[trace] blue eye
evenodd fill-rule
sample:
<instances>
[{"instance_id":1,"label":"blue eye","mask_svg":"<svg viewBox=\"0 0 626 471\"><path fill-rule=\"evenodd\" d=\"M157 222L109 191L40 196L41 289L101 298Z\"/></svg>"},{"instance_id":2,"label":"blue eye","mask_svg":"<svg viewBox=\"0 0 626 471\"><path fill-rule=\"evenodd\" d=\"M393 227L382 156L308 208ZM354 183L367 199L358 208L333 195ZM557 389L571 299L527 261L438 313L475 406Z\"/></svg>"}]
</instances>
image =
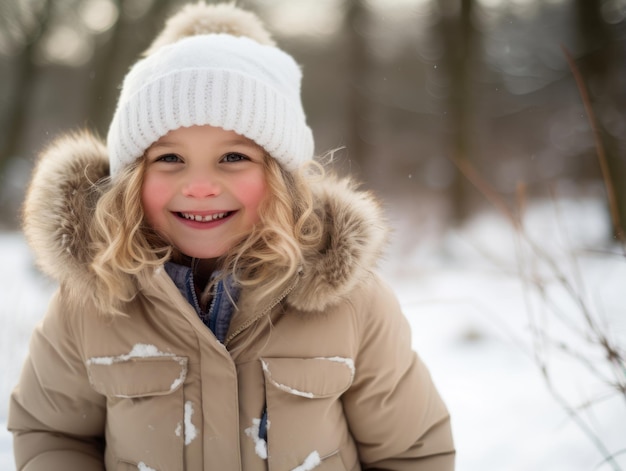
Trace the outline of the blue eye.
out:
<instances>
[{"instance_id":1,"label":"blue eye","mask_svg":"<svg viewBox=\"0 0 626 471\"><path fill-rule=\"evenodd\" d=\"M250 160L245 155L237 153L228 153L223 156L222 161L225 162L238 162L246 160Z\"/></svg>"},{"instance_id":2,"label":"blue eye","mask_svg":"<svg viewBox=\"0 0 626 471\"><path fill-rule=\"evenodd\" d=\"M158 157L155 161L162 162L170 163L174 163L181 162L182 161L178 155L174 154L166 154Z\"/></svg>"}]
</instances>

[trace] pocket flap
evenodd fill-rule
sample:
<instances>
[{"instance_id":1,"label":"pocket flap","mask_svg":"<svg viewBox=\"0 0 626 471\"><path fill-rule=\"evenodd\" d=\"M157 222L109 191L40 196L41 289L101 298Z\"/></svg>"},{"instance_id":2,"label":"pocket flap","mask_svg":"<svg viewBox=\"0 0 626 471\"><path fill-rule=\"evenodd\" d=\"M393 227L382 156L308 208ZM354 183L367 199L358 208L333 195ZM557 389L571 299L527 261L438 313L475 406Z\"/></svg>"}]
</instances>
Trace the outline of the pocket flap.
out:
<instances>
[{"instance_id":1,"label":"pocket flap","mask_svg":"<svg viewBox=\"0 0 626 471\"><path fill-rule=\"evenodd\" d=\"M87 362L87 368L91 385L97 392L110 397L132 398L136 397L164 395L170 394L180 388L185 379L187 371L187 358L176 356L162 356L158 357L135 357L109 363L101 363Z\"/></svg>"},{"instance_id":2,"label":"pocket flap","mask_svg":"<svg viewBox=\"0 0 626 471\"><path fill-rule=\"evenodd\" d=\"M310 398L321 398L339 395L346 390L352 383L354 375L354 363L352 359L340 357L320 357L316 358L262 358L261 360L265 377L267 382L288 393L299 396Z\"/></svg>"}]
</instances>

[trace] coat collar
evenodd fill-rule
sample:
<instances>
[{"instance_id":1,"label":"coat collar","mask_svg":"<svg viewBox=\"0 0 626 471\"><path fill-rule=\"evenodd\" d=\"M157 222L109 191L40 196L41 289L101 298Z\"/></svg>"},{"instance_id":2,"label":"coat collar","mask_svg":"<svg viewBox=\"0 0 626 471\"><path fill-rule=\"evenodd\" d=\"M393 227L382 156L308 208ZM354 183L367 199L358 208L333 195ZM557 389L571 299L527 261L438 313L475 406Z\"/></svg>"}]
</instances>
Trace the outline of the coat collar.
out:
<instances>
[{"instance_id":1,"label":"coat collar","mask_svg":"<svg viewBox=\"0 0 626 471\"><path fill-rule=\"evenodd\" d=\"M90 268L93 257L88 236L88 229L99 194L98 188L109 174L107 151L101 140L86 132L62 136L52 143L42 154L34 171L24 206L23 230L41 270L56 280L76 297L83 297L88 293L98 293L100 281ZM357 190L352 181L329 178L315 184L314 193L326 222L323 240L318 249L305 255L298 281L285 298L289 304L301 311L321 311L339 302L374 269L385 245L387 230L381 216L381 208L370 193Z\"/></svg>"}]
</instances>

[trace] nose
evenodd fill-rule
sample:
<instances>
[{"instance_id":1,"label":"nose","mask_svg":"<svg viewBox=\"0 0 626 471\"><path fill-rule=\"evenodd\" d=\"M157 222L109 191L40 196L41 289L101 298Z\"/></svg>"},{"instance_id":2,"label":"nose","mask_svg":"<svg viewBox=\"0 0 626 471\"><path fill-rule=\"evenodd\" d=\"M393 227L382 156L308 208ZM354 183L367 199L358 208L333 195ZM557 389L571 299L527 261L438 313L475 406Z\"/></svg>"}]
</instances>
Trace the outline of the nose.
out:
<instances>
[{"instance_id":1,"label":"nose","mask_svg":"<svg viewBox=\"0 0 626 471\"><path fill-rule=\"evenodd\" d=\"M192 198L204 198L216 196L221 192L221 186L217 178L213 176L205 174L197 174L195 175L191 175L183 185L182 192L185 197Z\"/></svg>"}]
</instances>

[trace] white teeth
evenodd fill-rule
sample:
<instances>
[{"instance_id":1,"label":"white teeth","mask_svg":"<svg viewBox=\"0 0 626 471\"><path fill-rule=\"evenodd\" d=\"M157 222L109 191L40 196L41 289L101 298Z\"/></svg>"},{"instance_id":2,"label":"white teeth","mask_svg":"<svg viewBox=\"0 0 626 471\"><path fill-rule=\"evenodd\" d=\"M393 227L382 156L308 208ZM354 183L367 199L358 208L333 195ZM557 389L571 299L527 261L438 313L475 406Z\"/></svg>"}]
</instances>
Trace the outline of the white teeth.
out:
<instances>
[{"instance_id":1,"label":"white teeth","mask_svg":"<svg viewBox=\"0 0 626 471\"><path fill-rule=\"evenodd\" d=\"M223 213L217 213L209 215L203 216L186 213L179 213L186 219L191 220L199 222L209 222L220 219L224 218L228 213L227 211Z\"/></svg>"}]
</instances>

